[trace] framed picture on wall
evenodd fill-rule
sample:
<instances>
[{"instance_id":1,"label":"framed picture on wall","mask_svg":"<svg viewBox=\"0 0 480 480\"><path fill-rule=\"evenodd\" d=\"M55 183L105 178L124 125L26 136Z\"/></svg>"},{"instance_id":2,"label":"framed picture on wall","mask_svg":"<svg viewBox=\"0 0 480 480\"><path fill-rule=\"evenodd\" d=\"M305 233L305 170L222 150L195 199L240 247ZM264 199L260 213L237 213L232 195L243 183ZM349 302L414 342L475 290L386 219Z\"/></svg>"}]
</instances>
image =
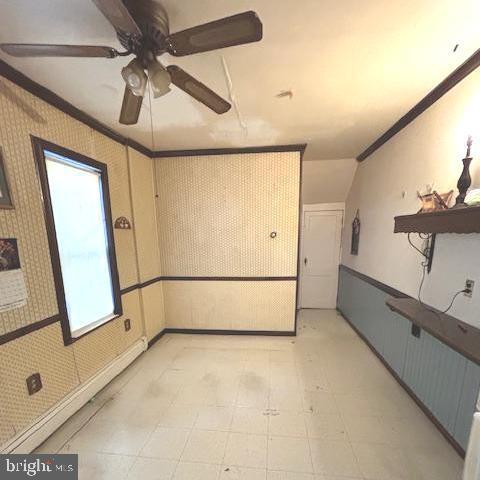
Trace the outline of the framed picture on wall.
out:
<instances>
[{"instance_id":1,"label":"framed picture on wall","mask_svg":"<svg viewBox=\"0 0 480 480\"><path fill-rule=\"evenodd\" d=\"M0 209L9 209L13 208L13 205L9 188L7 175L3 159L1 147L0 148Z\"/></svg>"}]
</instances>

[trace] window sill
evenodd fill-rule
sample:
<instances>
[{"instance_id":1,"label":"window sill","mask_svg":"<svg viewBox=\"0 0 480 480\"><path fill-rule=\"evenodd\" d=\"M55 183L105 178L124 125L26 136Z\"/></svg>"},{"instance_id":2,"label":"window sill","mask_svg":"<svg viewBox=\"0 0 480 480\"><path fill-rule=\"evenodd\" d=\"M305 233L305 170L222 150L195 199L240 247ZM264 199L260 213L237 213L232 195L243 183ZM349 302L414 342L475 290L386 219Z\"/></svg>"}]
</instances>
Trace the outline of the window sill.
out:
<instances>
[{"instance_id":1,"label":"window sill","mask_svg":"<svg viewBox=\"0 0 480 480\"><path fill-rule=\"evenodd\" d=\"M70 333L70 338L64 343L67 345L71 344L77 341L101 327L120 317L122 314L115 313L94 322L87 326L76 330Z\"/></svg>"}]
</instances>

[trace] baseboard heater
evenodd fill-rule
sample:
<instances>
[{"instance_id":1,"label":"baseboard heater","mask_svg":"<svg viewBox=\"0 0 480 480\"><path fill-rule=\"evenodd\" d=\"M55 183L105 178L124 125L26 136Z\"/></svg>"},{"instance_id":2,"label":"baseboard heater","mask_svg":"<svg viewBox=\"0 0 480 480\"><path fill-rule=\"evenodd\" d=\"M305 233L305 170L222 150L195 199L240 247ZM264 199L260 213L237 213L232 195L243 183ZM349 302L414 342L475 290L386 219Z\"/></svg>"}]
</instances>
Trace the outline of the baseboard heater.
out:
<instances>
[{"instance_id":1,"label":"baseboard heater","mask_svg":"<svg viewBox=\"0 0 480 480\"><path fill-rule=\"evenodd\" d=\"M23 454L31 452L40 445L66 421L92 398L96 394L127 367L142 353L147 349L147 342L144 336L123 353L96 374L65 397L50 409L32 424L19 433L5 444L0 447L0 453L18 453Z\"/></svg>"}]
</instances>

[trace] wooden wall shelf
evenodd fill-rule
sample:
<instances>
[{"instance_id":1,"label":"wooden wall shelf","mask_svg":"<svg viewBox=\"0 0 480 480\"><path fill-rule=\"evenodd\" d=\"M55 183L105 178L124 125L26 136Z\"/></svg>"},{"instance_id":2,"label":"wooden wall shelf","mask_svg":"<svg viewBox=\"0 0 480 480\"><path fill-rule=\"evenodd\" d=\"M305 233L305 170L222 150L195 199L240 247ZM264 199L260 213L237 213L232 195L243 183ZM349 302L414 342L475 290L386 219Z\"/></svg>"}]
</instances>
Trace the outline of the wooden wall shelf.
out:
<instances>
[{"instance_id":1,"label":"wooden wall shelf","mask_svg":"<svg viewBox=\"0 0 480 480\"><path fill-rule=\"evenodd\" d=\"M451 316L443 313L431 307L426 308L417 300L413 298L390 298L385 302L389 308L406 318L410 321L472 361L480 365L480 329L474 327Z\"/></svg>"},{"instance_id":2,"label":"wooden wall shelf","mask_svg":"<svg viewBox=\"0 0 480 480\"><path fill-rule=\"evenodd\" d=\"M397 233L451 233L480 233L480 206L475 206L425 213L421 213L410 215L396 216L394 232Z\"/></svg>"}]
</instances>

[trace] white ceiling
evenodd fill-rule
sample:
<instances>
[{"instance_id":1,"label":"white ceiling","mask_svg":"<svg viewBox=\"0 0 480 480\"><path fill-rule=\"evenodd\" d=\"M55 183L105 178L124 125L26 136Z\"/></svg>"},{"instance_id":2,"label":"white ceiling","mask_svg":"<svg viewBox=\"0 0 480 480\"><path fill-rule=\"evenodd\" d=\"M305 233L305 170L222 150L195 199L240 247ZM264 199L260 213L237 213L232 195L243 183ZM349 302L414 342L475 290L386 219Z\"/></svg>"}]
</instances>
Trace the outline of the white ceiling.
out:
<instances>
[{"instance_id":1,"label":"white ceiling","mask_svg":"<svg viewBox=\"0 0 480 480\"><path fill-rule=\"evenodd\" d=\"M455 68L473 53L480 44L480 2L476 0L199 0L162 0L170 16L170 31L174 31L232 14L252 9L258 13L264 25L264 37L261 42L182 58L161 56L165 64L176 63L228 99L227 84L222 65L222 55L229 67L243 127L234 109L220 117L175 88L167 96L153 101L152 116L154 133L152 142L148 97L137 126L122 126L117 121L124 88L119 71L128 59L71 59L67 58L21 59L0 55L8 63L113 129L155 150L161 150L308 143L306 159L348 158L356 156ZM0 42L21 42L97 44L120 47L112 28L90 0L0 0ZM275 98L278 92L292 89L293 98Z\"/></svg>"}]
</instances>

